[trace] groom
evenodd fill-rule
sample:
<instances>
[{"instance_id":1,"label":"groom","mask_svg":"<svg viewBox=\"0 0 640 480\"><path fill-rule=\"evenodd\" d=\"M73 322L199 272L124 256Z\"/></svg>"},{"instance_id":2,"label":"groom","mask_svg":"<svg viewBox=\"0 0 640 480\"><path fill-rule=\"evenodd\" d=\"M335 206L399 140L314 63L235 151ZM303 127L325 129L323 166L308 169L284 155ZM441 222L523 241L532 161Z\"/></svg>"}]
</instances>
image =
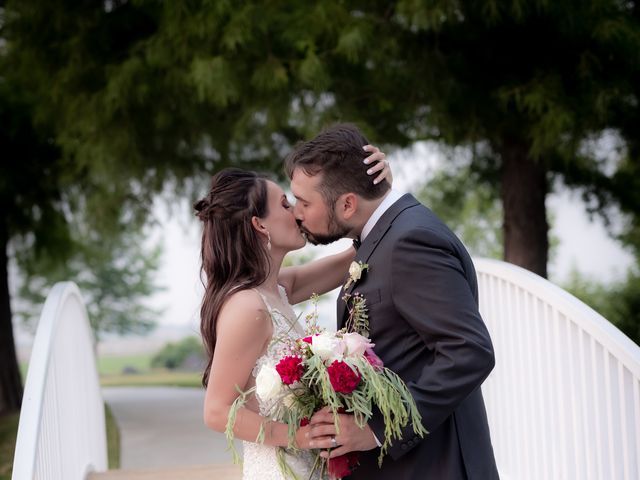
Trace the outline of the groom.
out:
<instances>
[{"instance_id":1,"label":"groom","mask_svg":"<svg viewBox=\"0 0 640 480\"><path fill-rule=\"evenodd\" d=\"M344 124L329 128L310 141L300 144L286 160L285 167L291 181L291 190L297 200L294 212L301 228L313 244L326 244L344 237L355 238L356 260L370 265L362 278L338 296L338 328L344 327L347 311L342 294L358 292L366 298L370 323L370 335L378 356L406 382L421 414L423 423L429 434L422 438L415 436L410 426L405 429L401 439L392 444L380 469L377 465L379 439L385 438L382 417L376 411L364 430L356 426L352 415L339 415L339 434L334 427L332 413L320 411L312 419L311 435L315 448L332 449L331 457L360 450L360 462L350 479L468 479L489 480L498 478L480 386L495 365L491 338L478 311L478 294L475 270L469 255L460 240L430 211L409 194L401 195L391 189L386 180L373 186L361 165L367 154L362 148L369 142L353 125Z\"/></svg>"}]
</instances>

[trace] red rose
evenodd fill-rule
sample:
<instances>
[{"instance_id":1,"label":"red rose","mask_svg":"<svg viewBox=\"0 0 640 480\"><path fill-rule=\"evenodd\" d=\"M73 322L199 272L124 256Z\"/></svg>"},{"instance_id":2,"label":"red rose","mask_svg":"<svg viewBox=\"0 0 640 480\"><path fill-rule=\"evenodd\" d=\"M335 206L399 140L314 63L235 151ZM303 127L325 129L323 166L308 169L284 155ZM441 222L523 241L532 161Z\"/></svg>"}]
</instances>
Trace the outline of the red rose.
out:
<instances>
[{"instance_id":1,"label":"red rose","mask_svg":"<svg viewBox=\"0 0 640 480\"><path fill-rule=\"evenodd\" d=\"M286 356L275 367L281 378L284 384L289 385L299 380L302 376L304 372L304 368L302 364L302 360L300 357L292 356Z\"/></svg>"},{"instance_id":2,"label":"red rose","mask_svg":"<svg viewBox=\"0 0 640 480\"><path fill-rule=\"evenodd\" d=\"M303 426L309 425L310 421L308 417L305 417L300 420L300 427L305 427Z\"/></svg>"},{"instance_id":3,"label":"red rose","mask_svg":"<svg viewBox=\"0 0 640 480\"><path fill-rule=\"evenodd\" d=\"M359 456L357 452L350 452L345 454L328 460L328 472L331 478L341 478L350 475L359 463Z\"/></svg>"},{"instance_id":4,"label":"red rose","mask_svg":"<svg viewBox=\"0 0 640 480\"><path fill-rule=\"evenodd\" d=\"M336 392L348 394L357 388L361 380L360 375L352 370L352 368L344 362L335 360L327 369L331 385Z\"/></svg>"},{"instance_id":5,"label":"red rose","mask_svg":"<svg viewBox=\"0 0 640 480\"><path fill-rule=\"evenodd\" d=\"M302 341L308 343L308 344L312 344L313 343L312 340L312 336L308 336L303 338L302 337Z\"/></svg>"}]
</instances>

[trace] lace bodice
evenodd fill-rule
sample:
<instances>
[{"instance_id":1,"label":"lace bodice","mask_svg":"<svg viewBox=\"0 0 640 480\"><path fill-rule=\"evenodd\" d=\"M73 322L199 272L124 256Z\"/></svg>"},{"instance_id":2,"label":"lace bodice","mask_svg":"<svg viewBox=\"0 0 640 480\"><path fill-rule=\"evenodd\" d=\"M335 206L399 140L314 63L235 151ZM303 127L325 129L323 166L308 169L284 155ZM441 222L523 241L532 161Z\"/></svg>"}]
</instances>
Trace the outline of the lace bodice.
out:
<instances>
[{"instance_id":1,"label":"lace bodice","mask_svg":"<svg viewBox=\"0 0 640 480\"><path fill-rule=\"evenodd\" d=\"M272 338L265 352L257 361L252 373L254 381L263 364L276 365L282 356L282 344L279 340L286 336L296 339L300 338L305 332L299 323L289 303L285 290L282 286L278 286L283 308L272 306L264 294L259 289L255 290L262 298L270 314L273 324L273 333ZM243 480L291 480L283 475L278 463L278 451L276 447L245 441L243 445L244 456L243 465ZM314 459L309 451L293 451L286 449L282 449L287 463L299 480L306 480L309 476ZM261 416L269 417L274 408L272 404L266 403L256 396ZM316 479L319 475L315 475L311 478Z\"/></svg>"},{"instance_id":2,"label":"lace bodice","mask_svg":"<svg viewBox=\"0 0 640 480\"><path fill-rule=\"evenodd\" d=\"M267 364L276 365L284 354L281 347L282 345L281 339L288 337L295 340L301 337L305 333L298 321L290 304L284 287L278 285L281 300L284 308L278 308L271 305L267 298L260 290L254 289L261 297L267 308L271 317L273 326L273 331L272 338L264 354L258 359L252 372L254 380L263 364ZM259 401L260 409L260 414L267 415L269 411L269 406ZM288 310L283 312L284 309Z\"/></svg>"}]
</instances>

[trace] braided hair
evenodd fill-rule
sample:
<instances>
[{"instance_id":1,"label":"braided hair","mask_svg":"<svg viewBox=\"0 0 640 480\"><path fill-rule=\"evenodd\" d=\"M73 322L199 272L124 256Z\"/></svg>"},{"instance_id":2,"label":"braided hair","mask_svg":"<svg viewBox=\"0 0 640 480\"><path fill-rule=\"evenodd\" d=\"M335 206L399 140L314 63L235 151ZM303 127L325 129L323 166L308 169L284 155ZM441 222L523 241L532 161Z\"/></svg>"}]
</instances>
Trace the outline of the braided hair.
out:
<instances>
[{"instance_id":1,"label":"braided hair","mask_svg":"<svg viewBox=\"0 0 640 480\"><path fill-rule=\"evenodd\" d=\"M210 190L206 196L194 204L195 214L203 223L200 276L205 287L205 291L201 307L201 320L200 329L208 360L203 374L202 385L207 386L216 343L216 324L219 313L226 299L232 292L253 288L262 284L267 278L270 267L270 258L264 242L252 225L252 217L265 218L268 214L267 189L266 176L254 172L233 168L227 168L219 172L212 177Z\"/></svg>"}]
</instances>

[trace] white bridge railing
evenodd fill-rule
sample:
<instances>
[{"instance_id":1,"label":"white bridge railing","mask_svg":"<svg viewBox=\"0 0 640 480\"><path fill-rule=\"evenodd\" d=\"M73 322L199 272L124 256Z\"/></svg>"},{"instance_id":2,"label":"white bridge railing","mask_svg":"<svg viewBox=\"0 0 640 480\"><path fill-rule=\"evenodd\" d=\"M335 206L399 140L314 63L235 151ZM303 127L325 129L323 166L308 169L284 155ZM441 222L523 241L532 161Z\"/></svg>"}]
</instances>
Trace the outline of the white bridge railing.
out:
<instances>
[{"instance_id":1,"label":"white bridge railing","mask_svg":"<svg viewBox=\"0 0 640 480\"><path fill-rule=\"evenodd\" d=\"M568 293L538 276L518 267L503 262L481 259L475 261L479 281L480 309L492 337L496 359L496 367L483 386L496 460L503 479L597 479L601 480L640 479L640 348L600 315Z\"/></svg>"},{"instance_id":2,"label":"white bridge railing","mask_svg":"<svg viewBox=\"0 0 640 480\"><path fill-rule=\"evenodd\" d=\"M502 262L476 259L480 296L480 310L492 336L496 358L496 367L483 386L496 458L503 479L599 479L640 479L640 348L596 312L560 288L525 270ZM20 419L12 479L81 480L90 472L106 470L106 441L103 404L93 349L93 338L80 293L73 282L56 283L45 303L33 348Z\"/></svg>"},{"instance_id":3,"label":"white bridge railing","mask_svg":"<svg viewBox=\"0 0 640 480\"><path fill-rule=\"evenodd\" d=\"M77 286L71 282L56 283L48 296L43 309L33 347L22 405L13 468L12 480L82 480L91 471L104 471L107 467L107 455L104 410L93 348L93 337L83 302Z\"/></svg>"}]
</instances>

